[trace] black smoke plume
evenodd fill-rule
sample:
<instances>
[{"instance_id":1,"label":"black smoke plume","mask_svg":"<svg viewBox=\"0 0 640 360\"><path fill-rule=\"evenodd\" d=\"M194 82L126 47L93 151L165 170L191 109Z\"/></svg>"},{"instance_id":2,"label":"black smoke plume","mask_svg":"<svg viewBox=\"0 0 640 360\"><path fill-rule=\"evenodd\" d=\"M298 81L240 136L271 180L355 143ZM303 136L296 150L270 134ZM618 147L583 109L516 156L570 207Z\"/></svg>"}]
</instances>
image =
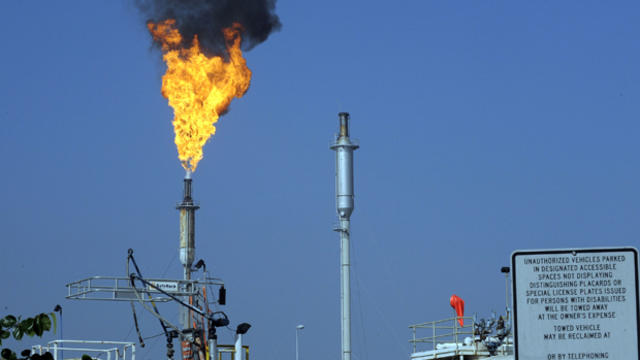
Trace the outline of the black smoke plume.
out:
<instances>
[{"instance_id":1,"label":"black smoke plume","mask_svg":"<svg viewBox=\"0 0 640 360\"><path fill-rule=\"evenodd\" d=\"M177 28L183 37L183 47L190 47L194 36L197 35L203 52L208 55L226 55L225 40L221 30L230 27L234 23L239 23L243 26L242 39L242 48L248 50L265 41L272 32L280 29L281 25L279 18L275 13L275 0L135 0L136 5L146 19L144 20L156 23L169 19L175 19Z\"/></svg>"}]
</instances>

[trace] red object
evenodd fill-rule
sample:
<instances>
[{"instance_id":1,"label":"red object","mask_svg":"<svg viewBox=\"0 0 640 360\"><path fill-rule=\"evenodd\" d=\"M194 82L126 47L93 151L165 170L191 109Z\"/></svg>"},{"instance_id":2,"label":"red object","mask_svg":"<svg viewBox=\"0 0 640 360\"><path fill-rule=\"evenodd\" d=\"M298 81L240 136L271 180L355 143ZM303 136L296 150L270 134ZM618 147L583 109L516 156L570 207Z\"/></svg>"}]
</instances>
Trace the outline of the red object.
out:
<instances>
[{"instance_id":1,"label":"red object","mask_svg":"<svg viewBox=\"0 0 640 360\"><path fill-rule=\"evenodd\" d=\"M190 341L182 341L181 346L182 344L182 353L183 359L188 360L192 360L193 358L193 353L191 349L191 345Z\"/></svg>"},{"instance_id":2,"label":"red object","mask_svg":"<svg viewBox=\"0 0 640 360\"><path fill-rule=\"evenodd\" d=\"M454 308L458 317L458 321L460 325L460 326L464 326L464 322L463 318L464 314L464 302L461 298L454 294L454 295L451 296L450 300L450 304L452 308Z\"/></svg>"}]
</instances>

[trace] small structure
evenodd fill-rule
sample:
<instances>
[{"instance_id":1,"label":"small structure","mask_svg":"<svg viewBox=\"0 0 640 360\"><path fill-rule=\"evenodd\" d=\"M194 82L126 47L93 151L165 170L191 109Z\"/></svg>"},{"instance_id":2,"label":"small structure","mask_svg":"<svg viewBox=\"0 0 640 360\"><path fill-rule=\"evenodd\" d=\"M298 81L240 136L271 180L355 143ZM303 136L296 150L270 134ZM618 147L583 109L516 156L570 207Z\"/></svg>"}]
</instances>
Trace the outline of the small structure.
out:
<instances>
[{"instance_id":1,"label":"small structure","mask_svg":"<svg viewBox=\"0 0 640 360\"><path fill-rule=\"evenodd\" d=\"M55 360L62 360L63 356L69 359L79 359L84 355L90 356L94 359L119 360L135 360L136 347L133 342L105 341L77 340L55 340L49 342L45 345L38 345L32 346L31 354L37 354L41 355L47 352L51 353Z\"/></svg>"},{"instance_id":2,"label":"small structure","mask_svg":"<svg viewBox=\"0 0 640 360\"><path fill-rule=\"evenodd\" d=\"M412 352L409 360L430 360L434 359L463 360L489 359L496 360L513 360L513 341L510 335L510 328L501 317L495 320L495 315L488 321L482 318L479 322L473 317L455 317L418 324L408 326L412 332L412 337L409 341L412 347ZM460 319L468 325L460 326Z\"/></svg>"}]
</instances>

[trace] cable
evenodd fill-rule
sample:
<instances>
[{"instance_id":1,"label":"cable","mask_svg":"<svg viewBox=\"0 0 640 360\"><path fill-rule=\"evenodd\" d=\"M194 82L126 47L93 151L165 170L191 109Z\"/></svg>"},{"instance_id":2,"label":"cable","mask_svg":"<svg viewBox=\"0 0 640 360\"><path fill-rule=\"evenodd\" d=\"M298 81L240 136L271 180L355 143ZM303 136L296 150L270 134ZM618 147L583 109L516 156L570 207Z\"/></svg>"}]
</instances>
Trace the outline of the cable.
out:
<instances>
[{"instance_id":1,"label":"cable","mask_svg":"<svg viewBox=\"0 0 640 360\"><path fill-rule=\"evenodd\" d=\"M367 341L365 329L364 324L364 319L361 300L362 296L360 290L359 268L359 264L357 262L357 257L355 249L357 248L354 243L352 247L353 253L353 269L356 285L356 292L358 299L358 306L360 318L360 322L362 338L363 345L362 347L364 354L364 358L367 359L369 358L368 353Z\"/></svg>"},{"instance_id":2,"label":"cable","mask_svg":"<svg viewBox=\"0 0 640 360\"><path fill-rule=\"evenodd\" d=\"M135 328L139 338L140 340L141 334L137 324L137 320L135 318L135 310L133 307L133 301L131 301L132 309L134 316L134 321L135 325L131 325L131 326L127 334L124 338L123 340L125 340L129 338L129 336L133 330ZM178 255L176 252L174 255L165 268L165 269L160 277L164 277L168 271L175 261ZM141 347L145 347L144 346L141 342Z\"/></svg>"},{"instance_id":3,"label":"cable","mask_svg":"<svg viewBox=\"0 0 640 360\"><path fill-rule=\"evenodd\" d=\"M133 315L134 322L135 326L136 332L138 336L139 343L141 347L145 347L145 344L139 329L138 321L133 302L131 301L130 303Z\"/></svg>"},{"instance_id":4,"label":"cable","mask_svg":"<svg viewBox=\"0 0 640 360\"><path fill-rule=\"evenodd\" d=\"M131 249L128 249L128 261L130 260L133 264L139 277L143 277L142 276L141 272L133 256L133 249L129 248ZM161 321L160 323L166 336L169 337L165 324ZM153 308L155 312L159 313L157 307L153 301L152 302ZM136 291L136 295L139 295L138 294L135 288L135 285L132 278L132 286L134 287L134 291ZM149 298L151 298L151 295L149 295ZM143 302L141 302L144 306Z\"/></svg>"},{"instance_id":5,"label":"cable","mask_svg":"<svg viewBox=\"0 0 640 360\"><path fill-rule=\"evenodd\" d=\"M183 306L193 310L200 315L204 316L208 320L215 321L213 316L217 314L222 314L228 321L228 317L223 311L217 311L210 314L206 314L199 309L182 301L175 296L164 291L148 281L134 274L131 274L131 284L135 294L142 306L167 325L176 331L181 336L181 332L176 326L172 324L165 318L145 304L135 284L136 279L140 281L144 284L151 287L169 297ZM228 330L233 331L232 328Z\"/></svg>"},{"instance_id":6,"label":"cable","mask_svg":"<svg viewBox=\"0 0 640 360\"><path fill-rule=\"evenodd\" d=\"M134 283L134 273L131 277L132 288L138 300L143 307L153 315L160 320L163 325L163 329L165 330L165 335L170 338L170 334L166 330L167 326L171 328L176 331L181 337L182 335L180 330L165 318L163 317L153 309L146 304L142 298Z\"/></svg>"},{"instance_id":7,"label":"cable","mask_svg":"<svg viewBox=\"0 0 640 360\"><path fill-rule=\"evenodd\" d=\"M372 300L371 303L373 304L374 308L378 313L381 322L394 337L398 346L401 351L405 351L403 343L400 339L394 328L390 326L383 313L380 309L378 305L375 301L375 297L372 297L368 291L365 284L363 282L362 286L362 290L368 295L368 298Z\"/></svg>"},{"instance_id":8,"label":"cable","mask_svg":"<svg viewBox=\"0 0 640 360\"><path fill-rule=\"evenodd\" d=\"M368 294L368 298L372 300L371 302L383 321L385 325L391 332L403 354L406 353L406 348L404 344L400 339L394 327L389 326L389 324L380 308L375 300L378 297L371 296L367 289L366 284L362 283L362 289ZM384 273L387 277L384 282L391 285L393 293L400 293L397 286L397 283L391 279L399 278L392 270L398 267L391 263L392 260L390 256L381 256L383 267L379 267L384 270ZM373 249L377 251L379 255L387 253L380 242L378 240L377 234L371 232L376 230L368 229L368 235L367 239L373 240L374 245ZM406 304L406 299L402 296L401 299L405 300L405 306Z\"/></svg>"},{"instance_id":9,"label":"cable","mask_svg":"<svg viewBox=\"0 0 640 360\"><path fill-rule=\"evenodd\" d=\"M201 310L194 306L190 304L186 303L177 297L161 289L152 283L146 280L141 277L131 273L131 278L132 286L135 288L134 280L136 279L140 281L145 285L150 287L156 290L169 297L183 306L197 313L202 316L205 316L208 320L209 318L208 314L206 314Z\"/></svg>"},{"instance_id":10,"label":"cable","mask_svg":"<svg viewBox=\"0 0 640 360\"><path fill-rule=\"evenodd\" d=\"M170 261L169 263L162 274L161 277L164 277L168 271L170 267L175 261L178 255L178 253L176 252L173 257Z\"/></svg>"},{"instance_id":11,"label":"cable","mask_svg":"<svg viewBox=\"0 0 640 360\"><path fill-rule=\"evenodd\" d=\"M160 336L164 335L164 333L161 333L147 337L144 338L144 340L147 340L159 337Z\"/></svg>"},{"instance_id":12,"label":"cable","mask_svg":"<svg viewBox=\"0 0 640 360\"><path fill-rule=\"evenodd\" d=\"M192 346L195 346L202 350L202 344L199 345L195 340L185 336L180 329L179 329L160 314L151 294L147 292L148 298L154 308L149 307L145 302L137 288L135 282L137 280L141 282L146 286L153 289L175 301L181 305L200 315L203 319L206 318L213 326L222 319L217 320L213 317L217 314L222 314L227 325L229 323L227 315L221 311L217 311L212 313L206 312L190 304L186 303L175 295L169 293L143 278L139 268L133 256L133 250L129 249L128 253L127 270L129 261L133 264L137 274L133 273L129 274L130 284L138 301L142 306L160 321L167 339L167 355L172 360L174 352L172 342L173 337L178 337L182 341L186 341L190 342ZM137 320L134 310L134 320L137 329ZM143 340L139 333L139 339L143 347ZM174 330L171 332L167 332L167 326ZM203 271L206 277L206 267ZM194 297L189 296L190 302Z\"/></svg>"}]
</instances>

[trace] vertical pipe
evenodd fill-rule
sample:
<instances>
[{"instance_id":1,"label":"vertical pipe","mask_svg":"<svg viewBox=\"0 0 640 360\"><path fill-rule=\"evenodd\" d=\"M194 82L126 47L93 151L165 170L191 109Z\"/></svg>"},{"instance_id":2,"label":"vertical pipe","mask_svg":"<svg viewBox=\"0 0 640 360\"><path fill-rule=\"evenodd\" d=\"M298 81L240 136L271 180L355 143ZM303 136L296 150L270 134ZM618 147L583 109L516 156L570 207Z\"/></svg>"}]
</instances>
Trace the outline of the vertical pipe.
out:
<instances>
[{"instance_id":1,"label":"vertical pipe","mask_svg":"<svg viewBox=\"0 0 640 360\"><path fill-rule=\"evenodd\" d=\"M501 267L501 272L505 274L505 304L506 320L509 324L510 323L510 319L509 296L509 279L510 267L506 266Z\"/></svg>"},{"instance_id":2,"label":"vertical pipe","mask_svg":"<svg viewBox=\"0 0 640 360\"><path fill-rule=\"evenodd\" d=\"M454 335L455 339L454 339L456 346L456 354L458 351L458 345L459 347L458 340L458 323L457 319L453 321L454 325Z\"/></svg>"},{"instance_id":3,"label":"vertical pipe","mask_svg":"<svg viewBox=\"0 0 640 360\"><path fill-rule=\"evenodd\" d=\"M509 284L508 277L509 279L509 273L505 273L505 306L507 321L509 321L509 296L508 292Z\"/></svg>"},{"instance_id":4,"label":"vertical pipe","mask_svg":"<svg viewBox=\"0 0 640 360\"><path fill-rule=\"evenodd\" d=\"M433 322L432 325L432 349L435 350L436 350L436 322Z\"/></svg>"},{"instance_id":5,"label":"vertical pipe","mask_svg":"<svg viewBox=\"0 0 640 360\"><path fill-rule=\"evenodd\" d=\"M349 137L349 114L342 111L339 115L339 134L336 140L330 148L336 152L336 207L339 219L339 226L335 230L339 232L340 236L341 262L340 260L341 278L340 296L341 302L341 328L342 360L351 360L351 322L350 277L350 217L354 208L353 163L353 151L360 147L356 144L352 143Z\"/></svg>"},{"instance_id":6,"label":"vertical pipe","mask_svg":"<svg viewBox=\"0 0 640 360\"><path fill-rule=\"evenodd\" d=\"M295 356L296 354L295 360L299 360L299 330L300 332L303 328L304 330L304 325L300 324L298 325L297 325L295 330L296 332L296 339L295 337L296 342L295 343L296 347L296 351Z\"/></svg>"},{"instance_id":7,"label":"vertical pipe","mask_svg":"<svg viewBox=\"0 0 640 360\"><path fill-rule=\"evenodd\" d=\"M59 340L61 341L64 339L63 334L63 325L62 312L62 308L59 312L60 322L60 336ZM63 349L61 355L62 359L64 359L64 351Z\"/></svg>"},{"instance_id":8,"label":"vertical pipe","mask_svg":"<svg viewBox=\"0 0 640 360\"><path fill-rule=\"evenodd\" d=\"M237 334L236 337L236 339L234 351L234 360L242 360L242 336L241 334Z\"/></svg>"},{"instance_id":9,"label":"vertical pipe","mask_svg":"<svg viewBox=\"0 0 640 360\"><path fill-rule=\"evenodd\" d=\"M351 318L350 283L350 255L349 220L341 220L340 225L341 229L340 233L341 251L341 302L342 342L342 360L351 360Z\"/></svg>"},{"instance_id":10,"label":"vertical pipe","mask_svg":"<svg viewBox=\"0 0 640 360\"><path fill-rule=\"evenodd\" d=\"M180 245L179 250L180 260L183 265L184 271L184 280L191 280L191 269L195 256L195 211L200 207L194 203L192 196L192 173L187 171L184 178L183 200L175 207L179 210L180 216ZM180 313L181 325L183 329L187 329L191 328L191 319L190 310L180 307ZM190 298L183 299L188 302ZM190 287L187 291L191 291Z\"/></svg>"},{"instance_id":11,"label":"vertical pipe","mask_svg":"<svg viewBox=\"0 0 640 360\"><path fill-rule=\"evenodd\" d=\"M413 327L412 329L413 331L412 330L413 343L412 341L413 345L413 353L417 352L416 351L416 327Z\"/></svg>"},{"instance_id":12,"label":"vertical pipe","mask_svg":"<svg viewBox=\"0 0 640 360\"><path fill-rule=\"evenodd\" d=\"M209 360L216 360L218 359L217 354L217 336L216 336L212 338L209 338Z\"/></svg>"}]
</instances>

